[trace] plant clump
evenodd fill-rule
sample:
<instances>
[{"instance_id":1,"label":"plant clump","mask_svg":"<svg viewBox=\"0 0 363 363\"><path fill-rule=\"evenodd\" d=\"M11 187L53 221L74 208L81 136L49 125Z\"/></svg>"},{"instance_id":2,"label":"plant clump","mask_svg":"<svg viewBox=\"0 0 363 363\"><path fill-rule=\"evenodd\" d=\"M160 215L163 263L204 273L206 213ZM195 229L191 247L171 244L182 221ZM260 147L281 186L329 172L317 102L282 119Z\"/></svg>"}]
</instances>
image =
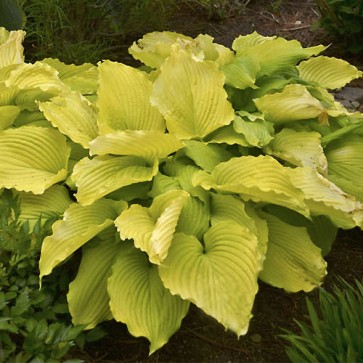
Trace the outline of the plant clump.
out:
<instances>
[{"instance_id":1,"label":"plant clump","mask_svg":"<svg viewBox=\"0 0 363 363\"><path fill-rule=\"evenodd\" d=\"M327 272L324 257L329 251L339 228L363 227L363 195L359 186L363 176L362 160L363 116L358 112L351 112L336 101L329 91L341 87L363 74L345 61L320 55L326 47L320 45L304 49L298 41L253 34L236 37L231 49L216 43L207 34L192 38L173 32L151 32L130 47L130 54L145 65L139 69L108 60L97 64L67 65L56 59L47 59L33 64L24 62L22 45L23 32L8 32L3 29L0 35L0 170L0 188L9 189L20 201L20 208L29 220L54 213L63 217L52 224L52 233L43 240L39 265L41 280L77 251L82 249L82 257L76 277L70 284L67 299L73 323L91 329L103 321L113 319L126 324L131 334L146 337L150 342L150 354L161 348L178 329L192 303L240 336L247 332L259 279L289 292L310 291L321 284Z\"/></svg>"}]
</instances>

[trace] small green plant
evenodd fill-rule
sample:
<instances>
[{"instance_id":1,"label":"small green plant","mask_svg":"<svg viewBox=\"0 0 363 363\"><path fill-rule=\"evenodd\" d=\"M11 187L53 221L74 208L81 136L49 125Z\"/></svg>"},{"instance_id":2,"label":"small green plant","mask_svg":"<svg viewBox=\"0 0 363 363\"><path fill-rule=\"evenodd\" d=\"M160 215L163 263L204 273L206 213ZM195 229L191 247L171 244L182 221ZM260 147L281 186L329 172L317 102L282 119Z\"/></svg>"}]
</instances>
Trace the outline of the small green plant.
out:
<instances>
[{"instance_id":1,"label":"small green plant","mask_svg":"<svg viewBox=\"0 0 363 363\"><path fill-rule=\"evenodd\" d=\"M288 334L281 336L286 340L292 344L285 350L292 363L315 363L322 362L326 363L343 362L363 362L363 285L360 281L355 281L355 286L348 283L340 278L339 285L334 286L332 294L322 288L319 290L319 304L315 307L311 300L307 298L307 305L309 316L309 323L295 321L301 332L297 334L287 331Z\"/></svg>"},{"instance_id":2,"label":"small green plant","mask_svg":"<svg viewBox=\"0 0 363 363\"><path fill-rule=\"evenodd\" d=\"M356 54L363 52L363 2L360 0L315 0L318 6L321 14L321 18L319 24L323 28L333 36L336 43L341 45L350 52Z\"/></svg>"},{"instance_id":3,"label":"small green plant","mask_svg":"<svg viewBox=\"0 0 363 363\"><path fill-rule=\"evenodd\" d=\"M15 362L20 363L31 362L58 362L77 341L81 344L87 339L81 333L83 326L71 326L66 300L63 296L69 281L68 275L63 271L44 282L43 288L39 291L38 262L41 244L45 236L49 234L55 218L40 219L31 222L22 218L19 201L10 191L4 190L0 197L0 362Z\"/></svg>"}]
</instances>

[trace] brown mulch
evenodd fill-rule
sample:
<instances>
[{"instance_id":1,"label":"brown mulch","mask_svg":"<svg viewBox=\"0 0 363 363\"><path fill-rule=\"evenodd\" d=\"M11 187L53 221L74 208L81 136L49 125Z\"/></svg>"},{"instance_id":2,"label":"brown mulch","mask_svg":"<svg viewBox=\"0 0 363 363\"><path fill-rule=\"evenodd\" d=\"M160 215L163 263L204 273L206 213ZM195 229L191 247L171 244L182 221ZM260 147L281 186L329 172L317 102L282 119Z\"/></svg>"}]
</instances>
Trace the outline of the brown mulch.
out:
<instances>
[{"instance_id":1,"label":"brown mulch","mask_svg":"<svg viewBox=\"0 0 363 363\"><path fill-rule=\"evenodd\" d=\"M102 324L109 334L101 341L88 345L83 352L78 352L76 356L88 363L99 362L103 363L134 362L214 362L218 363L247 362L289 362L285 352L285 343L279 336L284 328L297 331L294 319L303 320L307 313L304 293L290 294L262 283L255 302L249 333L238 340L234 334L225 331L221 325L195 307L191 308L180 329L161 350L148 357L148 343L145 339L132 337L124 325L114 322ZM314 0L256 1L251 0L244 9L234 9L223 19L208 19L203 12L181 6L175 17L171 19L168 29L192 36L204 33L213 36L216 42L229 46L239 34L248 34L254 31L267 36L277 35L289 39L298 39L304 47L320 44L328 45L331 41L328 35L321 30L312 30L312 26L320 19ZM328 263L328 274L322 287L329 289L337 280L338 275L350 282L363 279L363 231L341 231L332 250L326 259ZM348 55L332 44L326 53L348 60L360 67L363 63L361 58ZM317 302L317 291L307 294L313 301Z\"/></svg>"}]
</instances>

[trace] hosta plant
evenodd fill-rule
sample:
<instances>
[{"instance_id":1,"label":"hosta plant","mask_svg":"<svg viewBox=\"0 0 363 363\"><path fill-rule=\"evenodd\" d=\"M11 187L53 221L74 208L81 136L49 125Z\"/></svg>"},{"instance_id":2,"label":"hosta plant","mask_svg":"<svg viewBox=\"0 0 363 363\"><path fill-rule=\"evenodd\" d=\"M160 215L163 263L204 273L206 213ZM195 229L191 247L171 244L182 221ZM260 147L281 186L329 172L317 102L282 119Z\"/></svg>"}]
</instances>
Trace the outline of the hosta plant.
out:
<instances>
[{"instance_id":1,"label":"hosta plant","mask_svg":"<svg viewBox=\"0 0 363 363\"><path fill-rule=\"evenodd\" d=\"M76 251L82 249L82 258L77 275L69 287L68 302L74 325L86 324L89 329L106 320L113 319L126 324L131 334L146 337L150 342L150 354L162 347L179 327L192 302L238 336L247 333L259 279L289 292L310 291L321 284L326 274L324 255L328 253L338 228L363 227L363 195L359 186L363 176L363 116L358 113L351 113L335 101L329 90L342 87L362 73L343 60L321 56L324 46L304 48L298 42L254 33L236 38L231 49L216 43L207 34L193 38L170 32L148 33L130 48L130 54L145 65L139 69L106 60L96 65L66 65L53 58L27 65L23 60L21 41L24 33L2 31L0 52L0 171L0 187L10 189L21 201L23 217L29 220L61 212L64 218L53 223L52 234L44 239L39 265L41 280Z\"/></svg>"}]
</instances>

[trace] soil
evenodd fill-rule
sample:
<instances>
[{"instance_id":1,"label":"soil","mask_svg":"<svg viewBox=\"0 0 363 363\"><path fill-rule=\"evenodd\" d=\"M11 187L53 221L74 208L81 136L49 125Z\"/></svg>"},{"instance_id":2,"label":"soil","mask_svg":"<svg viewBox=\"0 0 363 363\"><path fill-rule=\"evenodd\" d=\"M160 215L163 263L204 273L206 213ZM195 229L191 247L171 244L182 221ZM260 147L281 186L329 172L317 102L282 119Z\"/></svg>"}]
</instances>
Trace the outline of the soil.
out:
<instances>
[{"instance_id":1,"label":"soil","mask_svg":"<svg viewBox=\"0 0 363 363\"><path fill-rule=\"evenodd\" d=\"M113 321L102 324L108 334L103 340L86 346L83 352L76 352L76 356L88 363L98 362L102 363L135 362L208 362L289 362L285 352L285 341L279 337L284 329L299 332L294 320L306 320L307 309L305 300L307 296L316 304L318 294L317 290L308 294L302 293L290 294L260 282L260 289L256 297L249 333L239 339L231 332L225 331L223 327L196 307L192 306L180 329L161 350L148 357L148 340L141 338L135 338L129 334L125 325ZM276 0L268 2L255 0L250 2L244 1L249 4L241 11L235 7L221 19L208 19L203 12L185 7L181 7L175 17L171 19L168 29L192 36L205 33L214 37L216 42L229 46L239 34L248 34L254 31L267 36L277 35L289 39L298 39L304 47L320 44L329 44L332 40L321 30L312 30L311 26L317 22L319 13L314 1L287 0L283 1ZM336 283L338 275L352 284L356 278L361 281L363 277L363 232L359 230L340 231L331 252L326 258L328 265L328 274L323 284L324 288L328 290ZM351 57L333 44L328 50L328 55L346 59L357 66L362 67L362 57ZM352 86L363 88L362 81L357 81ZM231 3L242 3L242 1L231 1Z\"/></svg>"}]
</instances>

